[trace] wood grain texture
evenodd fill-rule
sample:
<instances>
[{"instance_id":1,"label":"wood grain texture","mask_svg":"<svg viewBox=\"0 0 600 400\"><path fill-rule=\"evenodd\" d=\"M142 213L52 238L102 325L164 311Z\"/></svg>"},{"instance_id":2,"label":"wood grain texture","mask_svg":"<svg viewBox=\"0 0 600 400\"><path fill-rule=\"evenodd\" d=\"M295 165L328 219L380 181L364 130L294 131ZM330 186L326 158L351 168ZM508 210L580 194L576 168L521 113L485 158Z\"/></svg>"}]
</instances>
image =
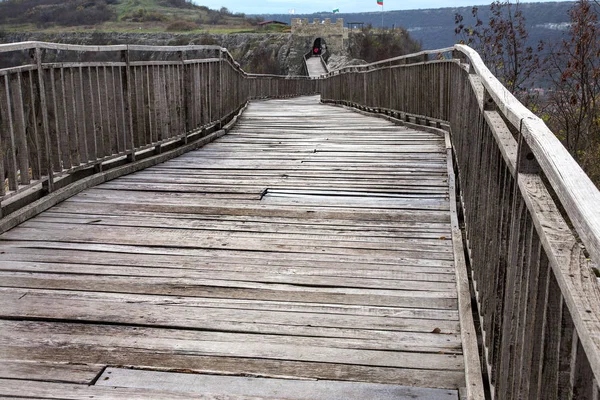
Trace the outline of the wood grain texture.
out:
<instances>
[{"instance_id":1,"label":"wood grain texture","mask_svg":"<svg viewBox=\"0 0 600 400\"><path fill-rule=\"evenodd\" d=\"M459 315L457 281L455 271L457 223L452 226L446 142L439 135L395 126L389 122L318 103L315 97L252 103L229 134L195 152L80 193L0 236L0 355L19 362L125 366L157 370L378 383L442 389L447 397L466 385L463 331L466 320ZM460 275L461 313L469 313L465 272ZM477 370L470 364L469 376L477 376ZM469 363L478 358L470 353Z\"/></svg>"},{"instance_id":2,"label":"wood grain texture","mask_svg":"<svg viewBox=\"0 0 600 400\"><path fill-rule=\"evenodd\" d=\"M114 386L138 388L151 388L196 393L217 392L222 387L227 386L231 394L256 396L261 398L278 397L285 393L286 398L293 400L333 400L338 399L359 400L369 398L374 398L382 400L458 400L457 392L447 390L414 388L402 386L347 382L254 378L183 374L108 368L99 379L98 384L105 386Z\"/></svg>"}]
</instances>

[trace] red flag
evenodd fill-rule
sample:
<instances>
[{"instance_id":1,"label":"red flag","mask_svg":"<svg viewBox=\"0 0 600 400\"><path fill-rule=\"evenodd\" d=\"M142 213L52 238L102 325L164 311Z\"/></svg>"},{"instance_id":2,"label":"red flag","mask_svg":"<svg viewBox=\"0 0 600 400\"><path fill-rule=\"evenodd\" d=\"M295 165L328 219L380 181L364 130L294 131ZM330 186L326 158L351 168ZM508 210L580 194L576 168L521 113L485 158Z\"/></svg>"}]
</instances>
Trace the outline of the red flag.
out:
<instances>
[{"instance_id":1,"label":"red flag","mask_svg":"<svg viewBox=\"0 0 600 400\"><path fill-rule=\"evenodd\" d=\"M377 4L381 6L383 6L383 0L377 0Z\"/></svg>"}]
</instances>

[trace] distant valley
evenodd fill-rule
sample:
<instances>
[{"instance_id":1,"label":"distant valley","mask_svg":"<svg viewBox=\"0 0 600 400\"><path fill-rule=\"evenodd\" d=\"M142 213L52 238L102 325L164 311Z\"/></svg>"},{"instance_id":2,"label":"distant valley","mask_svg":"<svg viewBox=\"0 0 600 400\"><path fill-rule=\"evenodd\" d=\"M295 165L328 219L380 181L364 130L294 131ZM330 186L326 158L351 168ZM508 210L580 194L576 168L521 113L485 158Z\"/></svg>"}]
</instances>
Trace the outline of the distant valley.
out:
<instances>
[{"instance_id":1,"label":"distant valley","mask_svg":"<svg viewBox=\"0 0 600 400\"><path fill-rule=\"evenodd\" d=\"M432 49L441 48L453 45L457 40L454 30L455 13L463 15L468 26L472 20L471 13L472 6L453 8L430 9L399 11L385 11L384 16L384 26L390 27L394 26L406 28L414 39L420 41L424 49ZM562 34L568 27L569 20L568 13L574 2L549 2L545 3L522 3L521 5L530 33L530 42L533 46L541 40L553 42L562 38ZM328 18L334 19L343 18L345 22L361 22L365 24L371 24L375 27L380 27L382 22L382 14L377 12L361 13L339 13L324 12L304 15L276 14L259 15L266 20L277 20L289 23L292 18L317 18L321 19ZM479 6L479 16L486 23L489 17L489 6Z\"/></svg>"}]
</instances>

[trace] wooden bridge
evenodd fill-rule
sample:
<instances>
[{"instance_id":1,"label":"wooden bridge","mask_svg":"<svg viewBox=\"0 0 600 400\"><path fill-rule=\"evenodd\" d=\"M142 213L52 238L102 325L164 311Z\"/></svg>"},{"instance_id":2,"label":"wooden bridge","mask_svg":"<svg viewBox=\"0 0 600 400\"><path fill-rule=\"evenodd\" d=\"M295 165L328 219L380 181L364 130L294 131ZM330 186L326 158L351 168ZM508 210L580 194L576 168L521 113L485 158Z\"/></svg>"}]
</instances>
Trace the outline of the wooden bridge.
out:
<instances>
[{"instance_id":1,"label":"wooden bridge","mask_svg":"<svg viewBox=\"0 0 600 400\"><path fill-rule=\"evenodd\" d=\"M0 70L0 175L6 178L0 190L0 398L251 399L599 399L600 366L600 292L594 270L600 256L600 194L544 124L516 101L487 70L476 53L463 45L332 72L320 78L254 75L243 72L225 49L217 47L77 46L33 42L0 45L4 68Z\"/></svg>"}]
</instances>

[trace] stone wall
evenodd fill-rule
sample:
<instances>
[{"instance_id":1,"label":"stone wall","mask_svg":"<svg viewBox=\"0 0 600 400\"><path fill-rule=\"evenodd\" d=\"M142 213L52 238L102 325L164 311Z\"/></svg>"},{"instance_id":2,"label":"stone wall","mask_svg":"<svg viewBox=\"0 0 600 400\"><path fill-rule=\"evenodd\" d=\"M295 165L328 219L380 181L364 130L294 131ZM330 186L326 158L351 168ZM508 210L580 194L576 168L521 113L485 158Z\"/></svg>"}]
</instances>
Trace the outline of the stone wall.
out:
<instances>
[{"instance_id":1,"label":"stone wall","mask_svg":"<svg viewBox=\"0 0 600 400\"><path fill-rule=\"evenodd\" d=\"M310 38L311 46L313 41L318 38L324 39L329 52L335 54L341 54L345 53L345 42L348 38L348 30L344 28L344 22L342 18L338 19L333 24L329 18L322 20L315 18L312 23L307 19L296 18L292 20L291 29L292 37ZM309 51L310 47L305 50Z\"/></svg>"}]
</instances>

